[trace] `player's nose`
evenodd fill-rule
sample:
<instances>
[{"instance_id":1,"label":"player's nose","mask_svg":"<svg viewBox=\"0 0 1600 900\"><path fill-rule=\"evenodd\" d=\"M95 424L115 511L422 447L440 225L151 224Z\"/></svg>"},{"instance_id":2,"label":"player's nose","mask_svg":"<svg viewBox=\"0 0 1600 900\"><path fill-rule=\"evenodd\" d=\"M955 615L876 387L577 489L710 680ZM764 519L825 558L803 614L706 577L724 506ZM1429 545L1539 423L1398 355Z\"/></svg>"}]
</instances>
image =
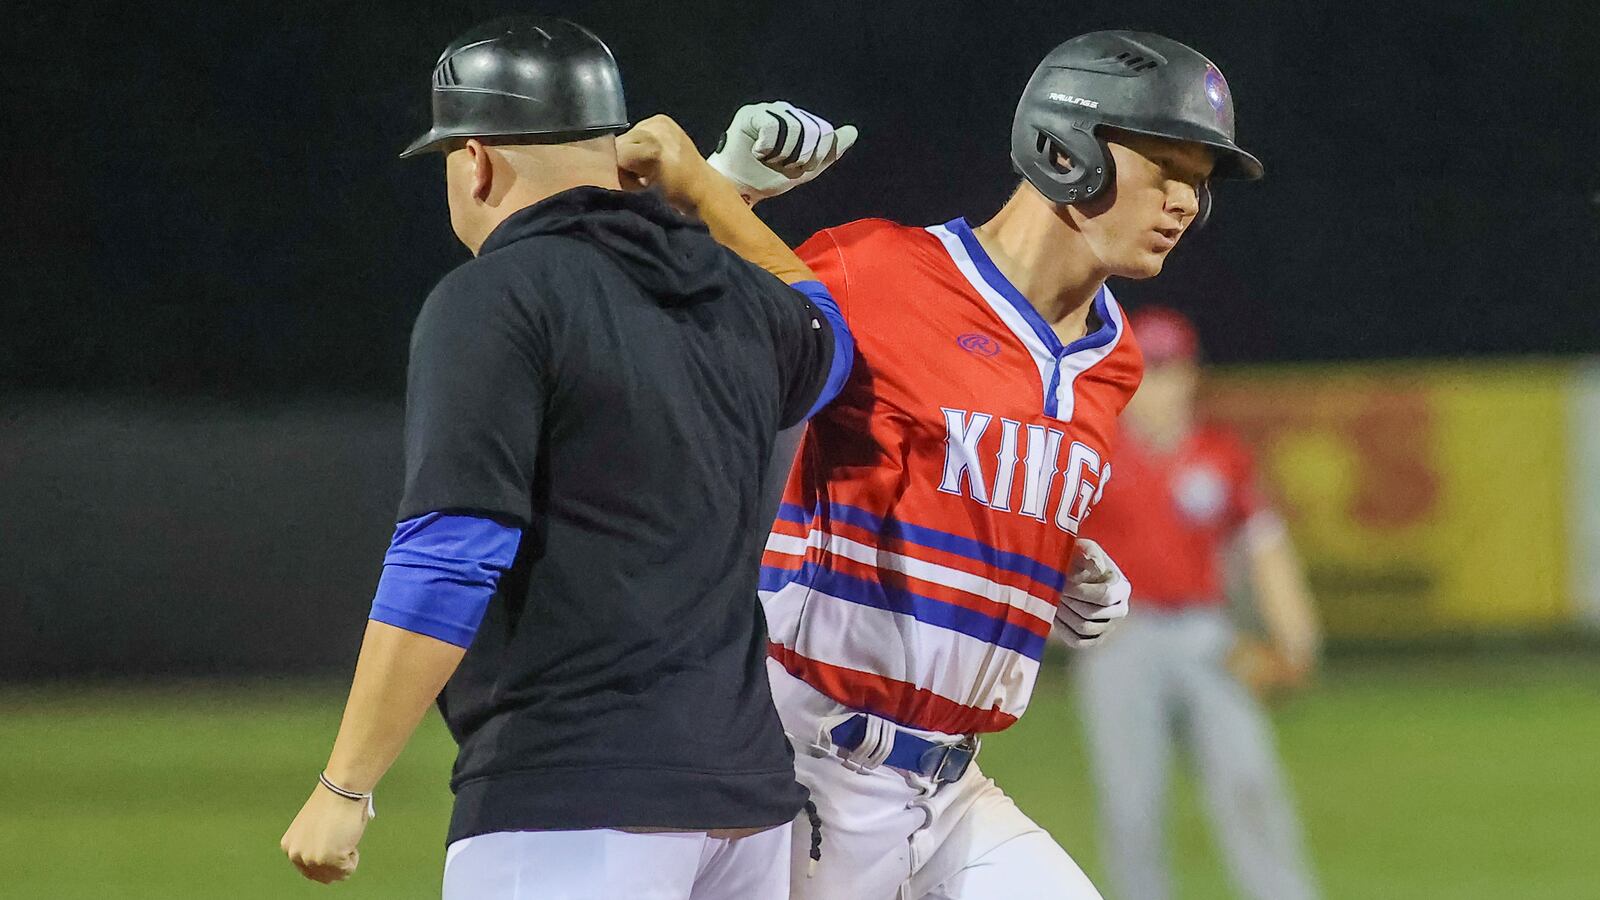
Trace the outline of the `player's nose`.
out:
<instances>
[{"instance_id":1,"label":"player's nose","mask_svg":"<svg viewBox=\"0 0 1600 900\"><path fill-rule=\"evenodd\" d=\"M1166 191L1166 210L1186 226L1197 216L1199 209L1199 193L1195 186L1184 181L1176 180L1168 180Z\"/></svg>"}]
</instances>

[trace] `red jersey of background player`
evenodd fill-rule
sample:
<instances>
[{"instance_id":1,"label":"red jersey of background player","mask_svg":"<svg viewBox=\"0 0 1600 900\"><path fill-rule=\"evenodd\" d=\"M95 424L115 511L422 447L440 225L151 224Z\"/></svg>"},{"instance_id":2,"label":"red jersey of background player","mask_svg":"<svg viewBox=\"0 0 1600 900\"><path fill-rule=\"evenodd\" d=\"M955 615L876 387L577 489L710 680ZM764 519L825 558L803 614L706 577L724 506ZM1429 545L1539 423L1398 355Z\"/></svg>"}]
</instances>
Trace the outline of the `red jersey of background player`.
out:
<instances>
[{"instance_id":1,"label":"red jersey of background player","mask_svg":"<svg viewBox=\"0 0 1600 900\"><path fill-rule=\"evenodd\" d=\"M786 670L842 705L915 729L951 735L1002 730L1027 706L1079 527L1109 482L1115 420L1139 384L1143 364L1122 310L1106 288L1096 294L1086 336L1064 345L1035 309L996 268L964 219L923 229L873 219L822 231L798 251L836 298L855 336L858 356L844 392L809 423L763 561L761 591L769 622L772 655Z\"/></svg>"},{"instance_id":2,"label":"red jersey of background player","mask_svg":"<svg viewBox=\"0 0 1600 900\"><path fill-rule=\"evenodd\" d=\"M1251 454L1240 439L1217 425L1197 427L1169 454L1147 446L1131 428L1124 427L1115 441L1116 475L1082 534L1105 547L1129 579L1137 605L1172 608L1196 604L1220 604L1224 598L1220 569L1222 550L1247 522L1269 509L1256 481Z\"/></svg>"}]
</instances>

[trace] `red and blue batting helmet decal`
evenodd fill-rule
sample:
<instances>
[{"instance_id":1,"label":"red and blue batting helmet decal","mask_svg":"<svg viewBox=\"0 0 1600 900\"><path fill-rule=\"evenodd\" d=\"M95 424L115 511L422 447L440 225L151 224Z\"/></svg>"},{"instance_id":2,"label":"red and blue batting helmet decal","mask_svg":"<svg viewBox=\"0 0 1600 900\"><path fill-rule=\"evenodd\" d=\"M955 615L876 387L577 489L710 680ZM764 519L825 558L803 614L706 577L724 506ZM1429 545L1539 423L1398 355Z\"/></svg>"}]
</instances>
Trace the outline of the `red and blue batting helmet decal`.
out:
<instances>
[{"instance_id":1,"label":"red and blue batting helmet decal","mask_svg":"<svg viewBox=\"0 0 1600 900\"><path fill-rule=\"evenodd\" d=\"M1208 65L1205 76L1204 83L1205 93L1209 102L1217 112L1222 113L1228 105L1230 98L1227 84L1221 72L1213 65Z\"/></svg>"}]
</instances>

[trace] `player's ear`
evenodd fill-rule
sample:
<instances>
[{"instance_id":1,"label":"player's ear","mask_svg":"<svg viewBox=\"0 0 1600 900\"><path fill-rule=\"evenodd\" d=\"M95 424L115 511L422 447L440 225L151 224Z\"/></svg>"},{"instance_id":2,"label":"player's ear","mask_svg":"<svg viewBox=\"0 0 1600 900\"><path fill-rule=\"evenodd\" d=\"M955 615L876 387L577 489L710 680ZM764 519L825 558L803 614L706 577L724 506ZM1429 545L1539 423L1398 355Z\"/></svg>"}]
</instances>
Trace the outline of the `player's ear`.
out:
<instances>
[{"instance_id":1,"label":"player's ear","mask_svg":"<svg viewBox=\"0 0 1600 900\"><path fill-rule=\"evenodd\" d=\"M493 186L494 173L493 164L487 149L481 142L474 138L469 138L464 148L469 155L469 192L473 199L481 203L487 201Z\"/></svg>"}]
</instances>

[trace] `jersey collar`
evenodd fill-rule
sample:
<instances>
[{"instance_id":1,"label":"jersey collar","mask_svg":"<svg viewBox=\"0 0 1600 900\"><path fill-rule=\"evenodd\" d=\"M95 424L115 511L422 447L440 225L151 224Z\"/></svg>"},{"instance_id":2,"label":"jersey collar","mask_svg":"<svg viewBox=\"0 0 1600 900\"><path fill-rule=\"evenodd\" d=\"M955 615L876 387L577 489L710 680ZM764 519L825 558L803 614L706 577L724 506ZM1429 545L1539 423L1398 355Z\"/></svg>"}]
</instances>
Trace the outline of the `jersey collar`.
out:
<instances>
[{"instance_id":1,"label":"jersey collar","mask_svg":"<svg viewBox=\"0 0 1600 900\"><path fill-rule=\"evenodd\" d=\"M1058 359L1074 353L1102 348L1116 339L1118 328L1107 308L1108 290L1103 284L1092 301L1094 311L1102 326L1064 346L1054 331L1025 296L1004 276L983 247L965 218L959 217L944 224L944 228L957 237L963 250L984 284L1014 309L1052 356Z\"/></svg>"},{"instance_id":2,"label":"jersey collar","mask_svg":"<svg viewBox=\"0 0 1600 900\"><path fill-rule=\"evenodd\" d=\"M1076 377L1109 355L1119 342L1124 325L1122 311L1107 287L1102 285L1091 302L1101 327L1065 345L1026 297L998 269L964 218L957 218L941 225L929 226L927 230L941 240L956 267L1029 352L1039 370L1047 415L1071 421L1074 405L1074 390Z\"/></svg>"}]
</instances>

